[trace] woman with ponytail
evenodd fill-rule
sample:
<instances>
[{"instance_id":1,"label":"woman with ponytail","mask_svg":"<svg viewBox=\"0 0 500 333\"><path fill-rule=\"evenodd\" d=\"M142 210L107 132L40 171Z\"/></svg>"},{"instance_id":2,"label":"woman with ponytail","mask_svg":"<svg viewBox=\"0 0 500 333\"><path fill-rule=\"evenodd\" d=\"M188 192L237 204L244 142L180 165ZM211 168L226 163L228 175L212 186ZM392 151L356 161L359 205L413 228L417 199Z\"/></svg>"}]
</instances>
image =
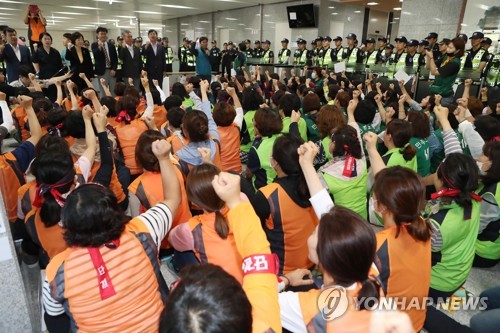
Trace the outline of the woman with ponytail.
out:
<instances>
[{"instance_id":1,"label":"woman with ponytail","mask_svg":"<svg viewBox=\"0 0 500 333\"><path fill-rule=\"evenodd\" d=\"M142 78L141 82L144 88L147 102L147 107L145 111L142 115L137 115L137 110L139 103L138 99L132 96L125 96L118 101L116 105L116 111L117 115L115 120L118 124L116 127L116 133L123 155L125 165L130 171L131 176L136 177L143 171L137 164L135 158L135 150L138 139L142 133L148 129L143 120L147 117L152 117L154 109L154 104L147 78Z\"/></svg>"},{"instance_id":2,"label":"woman with ponytail","mask_svg":"<svg viewBox=\"0 0 500 333\"><path fill-rule=\"evenodd\" d=\"M411 145L410 140L412 136L412 128L409 122L401 119L394 119L389 122L386 129L383 140L384 140L384 144L388 150L382 157L384 162L387 167L395 166L399 165L411 169L417 173L417 166L416 149Z\"/></svg>"},{"instance_id":3,"label":"woman with ponytail","mask_svg":"<svg viewBox=\"0 0 500 333\"><path fill-rule=\"evenodd\" d=\"M307 292L280 292L279 297L281 320L284 329L294 332L305 332L309 331L322 332L415 332L407 315L396 311L376 311L376 316L370 310L377 305L383 293L375 264L377 245L375 233L362 217L347 208L335 206L328 193L323 187L313 165L313 161L318 149L311 141L302 145L298 150L301 167L311 196L310 200L319 219L319 224L307 240L309 258L323 270L323 280L320 290L311 290ZM297 283L292 279L289 284Z\"/></svg>"},{"instance_id":4,"label":"woman with ponytail","mask_svg":"<svg viewBox=\"0 0 500 333\"><path fill-rule=\"evenodd\" d=\"M221 172L218 168L212 164L204 163L193 168L188 175L186 183L186 191L189 201L202 209L203 214L194 217L172 229L168 239L176 251L172 262L175 269L179 271L186 265L197 262L189 258L189 254L194 253L198 262L202 264L210 263L220 266L241 283L243 276L241 268L241 259L236 248L233 234L230 232L226 217L228 210L224 202L216 193L212 185L212 179Z\"/></svg>"},{"instance_id":5,"label":"woman with ponytail","mask_svg":"<svg viewBox=\"0 0 500 333\"><path fill-rule=\"evenodd\" d=\"M260 218L264 229L271 246L271 251L278 256L280 263L280 273L285 274L297 269L308 269L314 265L307 256L307 237L312 233L318 222L313 209L309 201L309 192L299 164L297 150L303 142L297 135L285 134L276 139L272 149L270 164L277 173L277 177L273 183L260 188L252 200L252 204L257 214Z\"/></svg>"}]
</instances>

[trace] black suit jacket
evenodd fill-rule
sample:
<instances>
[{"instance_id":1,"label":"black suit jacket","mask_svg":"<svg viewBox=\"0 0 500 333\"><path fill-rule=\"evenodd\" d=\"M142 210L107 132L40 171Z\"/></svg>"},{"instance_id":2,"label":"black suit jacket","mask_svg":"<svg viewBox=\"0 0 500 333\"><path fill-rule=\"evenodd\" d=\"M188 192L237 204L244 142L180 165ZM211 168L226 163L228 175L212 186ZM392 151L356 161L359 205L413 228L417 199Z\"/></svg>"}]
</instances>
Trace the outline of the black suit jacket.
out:
<instances>
[{"instance_id":1,"label":"black suit jacket","mask_svg":"<svg viewBox=\"0 0 500 333\"><path fill-rule=\"evenodd\" d=\"M152 45L143 46L142 54L145 58L144 70L147 72L150 78L154 78L161 79L163 76L163 74L166 70L166 55L165 48L159 43L157 43L157 51L155 55Z\"/></svg>"},{"instance_id":2,"label":"black suit jacket","mask_svg":"<svg viewBox=\"0 0 500 333\"><path fill-rule=\"evenodd\" d=\"M6 69L7 79L9 83L18 80L19 78L18 70L21 65L27 65L31 70L33 67L31 58L31 54L29 50L26 46L19 45L21 57L21 62L17 57L13 48L10 44L6 44L3 52L0 56L0 61L5 61L6 65Z\"/></svg>"},{"instance_id":3,"label":"black suit jacket","mask_svg":"<svg viewBox=\"0 0 500 333\"><path fill-rule=\"evenodd\" d=\"M122 76L125 78L139 78L143 67L142 59L141 55L141 51L137 46L133 46L134 55L133 59L127 47L123 43L124 47L119 47L119 52L118 56L122 61Z\"/></svg>"},{"instance_id":4,"label":"black suit jacket","mask_svg":"<svg viewBox=\"0 0 500 333\"><path fill-rule=\"evenodd\" d=\"M71 70L73 71L73 75L72 80L75 81L79 81L79 74L84 72L90 81L94 77L94 73L92 61L90 54L90 51L86 48L82 47L83 62L81 62L77 54L75 46L70 49L66 51L66 60L69 60L71 63Z\"/></svg>"},{"instance_id":5,"label":"black suit jacket","mask_svg":"<svg viewBox=\"0 0 500 333\"><path fill-rule=\"evenodd\" d=\"M95 69L95 74L99 76L104 75L106 68L106 60L105 55L103 49L105 47L103 44L102 48L98 48L98 42L93 42L91 48L94 56L95 64L94 63ZM109 50L108 54L110 61L111 69L116 71L118 60L117 52L114 46L108 42L106 42L108 45L108 50Z\"/></svg>"}]
</instances>

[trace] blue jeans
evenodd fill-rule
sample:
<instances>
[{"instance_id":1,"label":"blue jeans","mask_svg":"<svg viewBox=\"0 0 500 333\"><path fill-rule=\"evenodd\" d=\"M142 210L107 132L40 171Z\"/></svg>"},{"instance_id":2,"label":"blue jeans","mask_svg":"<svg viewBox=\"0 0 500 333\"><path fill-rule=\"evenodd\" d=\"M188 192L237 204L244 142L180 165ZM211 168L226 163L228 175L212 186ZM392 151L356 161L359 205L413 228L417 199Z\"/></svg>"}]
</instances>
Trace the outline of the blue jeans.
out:
<instances>
[{"instance_id":1,"label":"blue jeans","mask_svg":"<svg viewBox=\"0 0 500 333\"><path fill-rule=\"evenodd\" d=\"M500 285L486 290L481 293L479 297L487 297L488 299L486 303L487 309L479 314L475 315L471 318L470 325L474 332L489 333L498 332L500 325Z\"/></svg>"}]
</instances>

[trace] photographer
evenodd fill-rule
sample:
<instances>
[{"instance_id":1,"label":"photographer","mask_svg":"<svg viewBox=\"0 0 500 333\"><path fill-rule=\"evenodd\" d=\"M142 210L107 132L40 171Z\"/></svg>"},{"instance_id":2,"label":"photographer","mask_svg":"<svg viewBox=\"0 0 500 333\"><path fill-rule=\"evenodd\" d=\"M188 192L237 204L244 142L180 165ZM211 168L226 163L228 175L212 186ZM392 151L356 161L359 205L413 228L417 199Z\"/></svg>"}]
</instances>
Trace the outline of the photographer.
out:
<instances>
[{"instance_id":1,"label":"photographer","mask_svg":"<svg viewBox=\"0 0 500 333\"><path fill-rule=\"evenodd\" d=\"M431 94L438 94L442 96L442 105L446 105L454 102L454 95L453 86L460 68L460 58L464 55L465 43L463 39L459 38L453 38L447 46L447 54L435 62L433 51L426 49L427 60L431 74L435 76L434 82L430 87Z\"/></svg>"},{"instance_id":2,"label":"photographer","mask_svg":"<svg viewBox=\"0 0 500 333\"><path fill-rule=\"evenodd\" d=\"M35 53L34 44L42 44L39 37L42 33L46 32L46 20L43 15L38 5L31 4L26 7L25 13L24 22L28 27L28 37L30 44L31 52Z\"/></svg>"}]
</instances>

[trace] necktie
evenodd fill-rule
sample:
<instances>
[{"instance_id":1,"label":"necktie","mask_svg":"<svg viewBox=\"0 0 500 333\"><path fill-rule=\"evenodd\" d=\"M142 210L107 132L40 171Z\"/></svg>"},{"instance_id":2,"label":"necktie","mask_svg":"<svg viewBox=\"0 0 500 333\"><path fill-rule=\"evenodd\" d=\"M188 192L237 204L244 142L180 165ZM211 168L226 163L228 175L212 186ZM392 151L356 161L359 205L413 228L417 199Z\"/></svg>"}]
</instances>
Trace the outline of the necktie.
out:
<instances>
[{"instance_id":1,"label":"necktie","mask_svg":"<svg viewBox=\"0 0 500 333\"><path fill-rule=\"evenodd\" d=\"M106 68L110 68L111 67L110 60L106 47L106 43L104 43L103 46L103 51L105 56L106 62Z\"/></svg>"}]
</instances>

